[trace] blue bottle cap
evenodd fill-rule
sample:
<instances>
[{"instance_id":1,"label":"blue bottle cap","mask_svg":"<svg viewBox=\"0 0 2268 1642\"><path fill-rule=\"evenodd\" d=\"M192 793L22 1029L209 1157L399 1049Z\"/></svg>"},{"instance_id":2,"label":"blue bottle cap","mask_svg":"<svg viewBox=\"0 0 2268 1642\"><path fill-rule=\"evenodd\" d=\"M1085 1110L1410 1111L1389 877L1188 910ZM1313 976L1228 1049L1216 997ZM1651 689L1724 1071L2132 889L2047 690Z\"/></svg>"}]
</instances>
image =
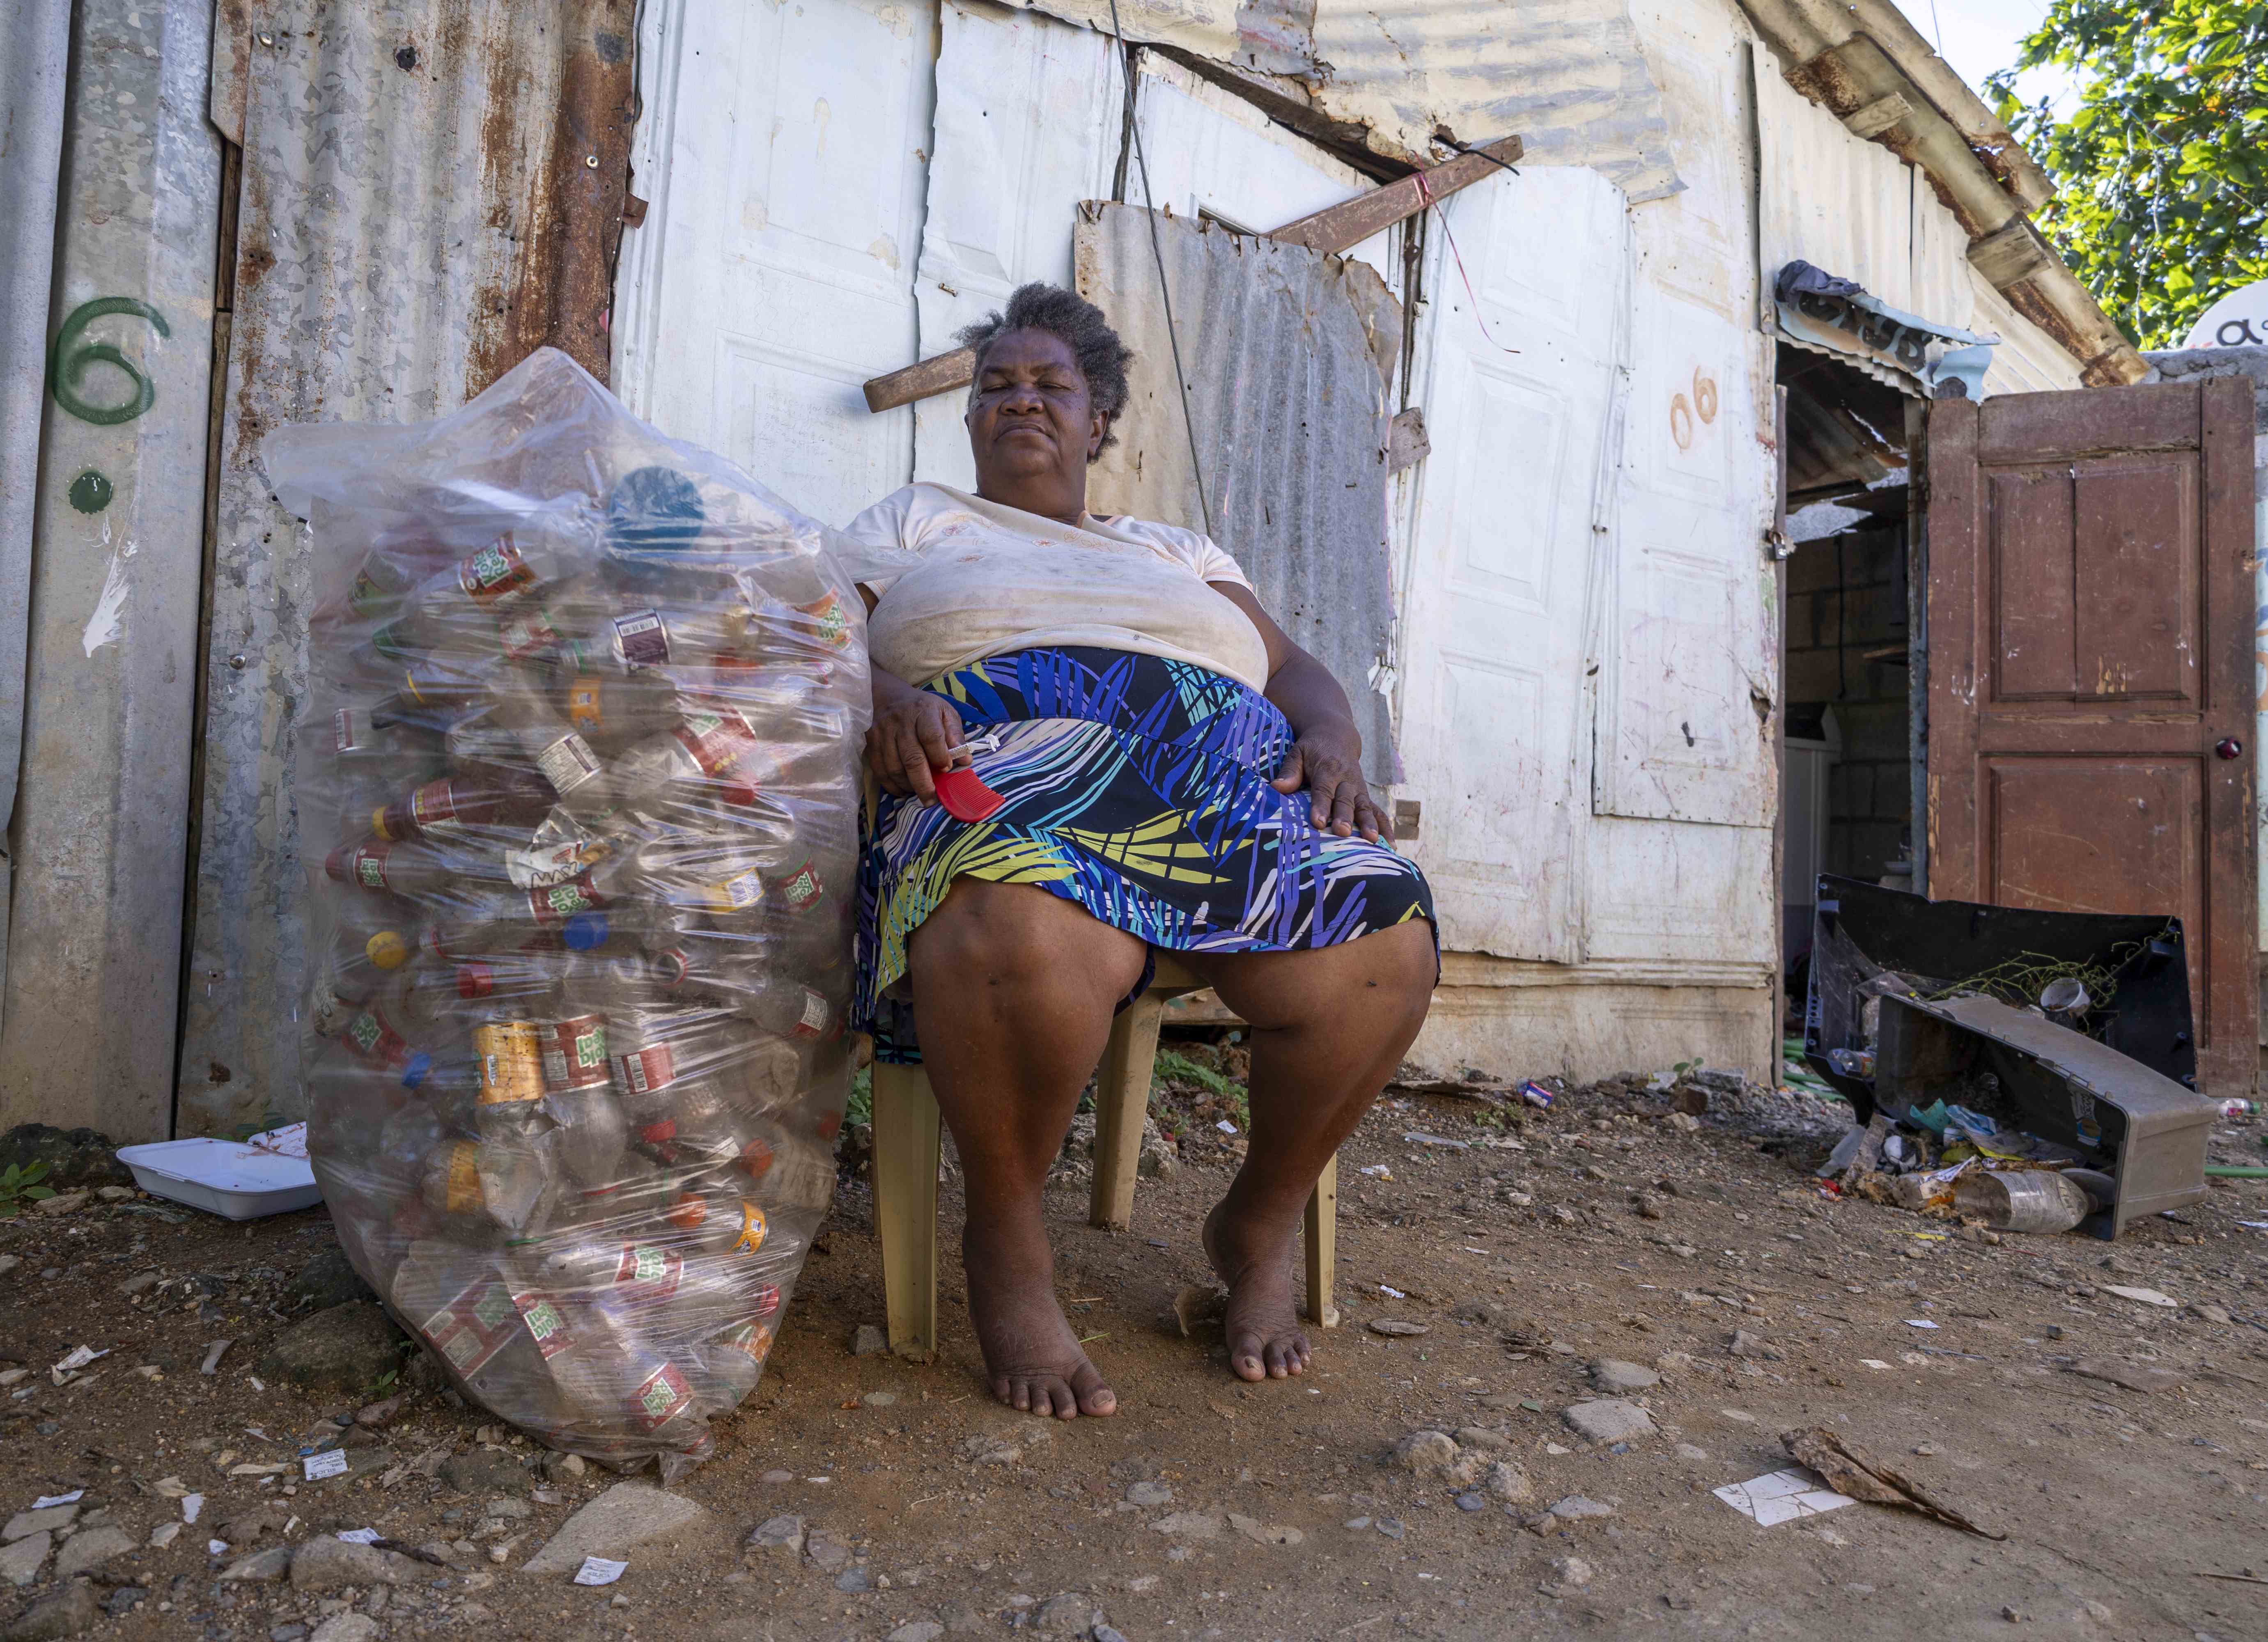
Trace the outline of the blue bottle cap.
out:
<instances>
[{"instance_id":1,"label":"blue bottle cap","mask_svg":"<svg viewBox=\"0 0 2268 1642\"><path fill-rule=\"evenodd\" d=\"M431 1071L432 1064L431 1056L423 1051L413 1055L406 1064L401 1080L404 1086L414 1090L419 1087Z\"/></svg>"},{"instance_id":2,"label":"blue bottle cap","mask_svg":"<svg viewBox=\"0 0 2268 1642\"><path fill-rule=\"evenodd\" d=\"M632 571L666 565L671 556L687 549L700 535L706 518L697 488L688 476L670 468L653 466L634 470L617 482L608 500L607 547L618 562Z\"/></svg>"},{"instance_id":3,"label":"blue bottle cap","mask_svg":"<svg viewBox=\"0 0 2268 1642\"><path fill-rule=\"evenodd\" d=\"M563 931L563 943L572 951L587 951L603 946L608 938L608 919L604 912L583 912L573 915L565 921Z\"/></svg>"}]
</instances>

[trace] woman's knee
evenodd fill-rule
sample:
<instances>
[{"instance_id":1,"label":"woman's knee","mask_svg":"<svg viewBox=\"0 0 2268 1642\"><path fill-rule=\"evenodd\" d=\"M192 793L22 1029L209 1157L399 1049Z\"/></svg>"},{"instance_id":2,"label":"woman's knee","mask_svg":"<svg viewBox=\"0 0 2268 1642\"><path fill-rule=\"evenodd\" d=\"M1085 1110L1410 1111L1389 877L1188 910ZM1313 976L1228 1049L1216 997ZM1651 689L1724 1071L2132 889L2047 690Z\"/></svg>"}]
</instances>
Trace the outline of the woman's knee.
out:
<instances>
[{"instance_id":1,"label":"woman's knee","mask_svg":"<svg viewBox=\"0 0 2268 1642\"><path fill-rule=\"evenodd\" d=\"M1058 990L1068 983L1108 995L1114 1003L1130 990L1140 975L1145 949L1140 941L1095 919L1080 908L1036 887L961 879L910 938L908 960L917 992L927 983L946 983L956 990L1001 986L1028 993Z\"/></svg>"}]
</instances>

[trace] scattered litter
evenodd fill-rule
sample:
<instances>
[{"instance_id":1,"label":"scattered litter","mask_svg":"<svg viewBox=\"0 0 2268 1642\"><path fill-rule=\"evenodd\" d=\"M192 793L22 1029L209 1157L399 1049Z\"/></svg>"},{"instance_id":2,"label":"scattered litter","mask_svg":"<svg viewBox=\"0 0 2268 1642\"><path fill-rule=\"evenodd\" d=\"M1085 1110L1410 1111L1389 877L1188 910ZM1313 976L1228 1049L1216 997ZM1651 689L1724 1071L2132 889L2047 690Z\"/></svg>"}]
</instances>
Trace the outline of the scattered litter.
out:
<instances>
[{"instance_id":1,"label":"scattered litter","mask_svg":"<svg viewBox=\"0 0 2268 1642\"><path fill-rule=\"evenodd\" d=\"M1378 1286L1380 1292L1392 1298L1398 1299L1408 1298L1404 1292L1381 1283Z\"/></svg>"},{"instance_id":2,"label":"scattered litter","mask_svg":"<svg viewBox=\"0 0 2268 1642\"><path fill-rule=\"evenodd\" d=\"M629 1565L626 1561L608 1559L593 1555L586 1557L572 1579L578 1586L598 1587L611 1585L619 1579Z\"/></svg>"},{"instance_id":3,"label":"scattered litter","mask_svg":"<svg viewBox=\"0 0 2268 1642\"><path fill-rule=\"evenodd\" d=\"M1937 1330L1941 1326L1934 1321L1920 1319L1906 1319L1907 1326L1927 1330Z\"/></svg>"},{"instance_id":4,"label":"scattered litter","mask_svg":"<svg viewBox=\"0 0 2268 1642\"><path fill-rule=\"evenodd\" d=\"M210 1556L217 1557L225 1555L230 1549L228 1543L217 1538L208 1540L208 1552Z\"/></svg>"},{"instance_id":5,"label":"scattered litter","mask_svg":"<svg viewBox=\"0 0 2268 1642\"><path fill-rule=\"evenodd\" d=\"M346 1543L370 1545L382 1537L378 1530L367 1527L337 1532L335 1538Z\"/></svg>"},{"instance_id":6,"label":"scattered litter","mask_svg":"<svg viewBox=\"0 0 2268 1642\"><path fill-rule=\"evenodd\" d=\"M181 1499L189 1495L190 1491L178 1476L170 1476L151 1484L151 1491L161 1497Z\"/></svg>"},{"instance_id":7,"label":"scattered litter","mask_svg":"<svg viewBox=\"0 0 2268 1642\"><path fill-rule=\"evenodd\" d=\"M1463 1140L1440 1137L1420 1131L1408 1131L1403 1138L1405 1144L1426 1147L1434 1147L1459 1151L1469 1149L1469 1143Z\"/></svg>"},{"instance_id":8,"label":"scattered litter","mask_svg":"<svg viewBox=\"0 0 2268 1642\"><path fill-rule=\"evenodd\" d=\"M201 1513L205 1499L202 1493L188 1493L180 1498L183 1523L193 1526Z\"/></svg>"},{"instance_id":9,"label":"scattered litter","mask_svg":"<svg viewBox=\"0 0 2268 1642\"><path fill-rule=\"evenodd\" d=\"M1859 1360L1863 1366L1874 1370L1889 1370L1893 1366L1884 1360L1871 1359L1861 1359Z\"/></svg>"},{"instance_id":10,"label":"scattered litter","mask_svg":"<svg viewBox=\"0 0 2268 1642\"><path fill-rule=\"evenodd\" d=\"M1486 1248L1472 1246L1461 1246L1462 1251L1485 1255L1491 1252Z\"/></svg>"},{"instance_id":11,"label":"scattered litter","mask_svg":"<svg viewBox=\"0 0 2268 1642\"><path fill-rule=\"evenodd\" d=\"M2239 1226L2248 1229L2252 1229L2268 1231L2268 1221L2253 1221L2241 1220L2235 1223Z\"/></svg>"},{"instance_id":12,"label":"scattered litter","mask_svg":"<svg viewBox=\"0 0 2268 1642\"><path fill-rule=\"evenodd\" d=\"M1829 1488L1812 1472L1798 1469L1788 1469L1713 1490L1714 1496L1755 1521L1759 1528L1768 1528L1794 1518L1820 1515L1857 1502L1853 1498Z\"/></svg>"},{"instance_id":13,"label":"scattered litter","mask_svg":"<svg viewBox=\"0 0 2268 1642\"><path fill-rule=\"evenodd\" d=\"M1398 1337L1412 1337L1424 1336L1429 1332L1429 1325L1390 1318L1378 1318L1368 1320L1366 1326L1372 1332L1384 1336Z\"/></svg>"},{"instance_id":14,"label":"scattered litter","mask_svg":"<svg viewBox=\"0 0 2268 1642\"><path fill-rule=\"evenodd\" d=\"M304 1462L304 1475L306 1480L317 1480L343 1474L349 1469L348 1457L343 1449L334 1449L307 1456Z\"/></svg>"},{"instance_id":15,"label":"scattered litter","mask_svg":"<svg viewBox=\"0 0 2268 1642\"><path fill-rule=\"evenodd\" d=\"M1240 1132L1236 1125L1229 1120L1222 1119L1216 1123L1215 1127L1219 1131L1227 1134L1233 1135Z\"/></svg>"},{"instance_id":16,"label":"scattered litter","mask_svg":"<svg viewBox=\"0 0 2268 1642\"><path fill-rule=\"evenodd\" d=\"M54 1496L42 1496L36 1498L30 1509L35 1511L43 1510L55 1506L76 1503L83 1498L85 1491L81 1489Z\"/></svg>"},{"instance_id":17,"label":"scattered litter","mask_svg":"<svg viewBox=\"0 0 2268 1642\"><path fill-rule=\"evenodd\" d=\"M1392 1179L1388 1166L1381 1163L1364 1167L1358 1172L1367 1177L1384 1179Z\"/></svg>"},{"instance_id":18,"label":"scattered litter","mask_svg":"<svg viewBox=\"0 0 2268 1642\"><path fill-rule=\"evenodd\" d=\"M1549 1109L1554 1105L1556 1097L1553 1093L1538 1083L1531 1080L1521 1085L1518 1091L1521 1099L1528 1106L1541 1109Z\"/></svg>"},{"instance_id":19,"label":"scattered litter","mask_svg":"<svg viewBox=\"0 0 2268 1642\"><path fill-rule=\"evenodd\" d=\"M70 1375L76 1371L109 1354L109 1350L96 1351L81 1344L51 1366L51 1375L55 1384L60 1387L67 1383Z\"/></svg>"},{"instance_id":20,"label":"scattered litter","mask_svg":"<svg viewBox=\"0 0 2268 1642\"><path fill-rule=\"evenodd\" d=\"M233 1344L233 1340L225 1339L215 1343L209 1347L199 1370L201 1374L209 1377L216 1374L221 1360Z\"/></svg>"},{"instance_id":21,"label":"scattered litter","mask_svg":"<svg viewBox=\"0 0 2268 1642\"><path fill-rule=\"evenodd\" d=\"M2181 1302L2154 1289L2117 1285L2105 1285L2105 1292L2136 1302L2161 1307L2176 1307Z\"/></svg>"},{"instance_id":22,"label":"scattered litter","mask_svg":"<svg viewBox=\"0 0 2268 1642\"><path fill-rule=\"evenodd\" d=\"M1193 1285L1185 1286L1178 1292L1172 1304L1182 1337L1189 1337L1199 1322L1218 1321L1225 1315L1226 1293L1214 1285Z\"/></svg>"},{"instance_id":23,"label":"scattered litter","mask_svg":"<svg viewBox=\"0 0 2268 1642\"><path fill-rule=\"evenodd\" d=\"M2007 1535L1985 1529L1874 1459L1856 1444L1823 1427L1783 1433L1781 1441L1792 1458L1818 1472L1830 1486L1857 1499L1911 1510L1987 1539L2004 1540Z\"/></svg>"},{"instance_id":24,"label":"scattered litter","mask_svg":"<svg viewBox=\"0 0 2268 1642\"><path fill-rule=\"evenodd\" d=\"M1958 1212L1981 1219L1994 1228L2028 1233L2057 1233L2074 1229L2094 1209L2093 1198L2082 1184L2051 1170L2030 1169L2010 1171L1969 1170L1955 1185L1954 1205Z\"/></svg>"}]
</instances>

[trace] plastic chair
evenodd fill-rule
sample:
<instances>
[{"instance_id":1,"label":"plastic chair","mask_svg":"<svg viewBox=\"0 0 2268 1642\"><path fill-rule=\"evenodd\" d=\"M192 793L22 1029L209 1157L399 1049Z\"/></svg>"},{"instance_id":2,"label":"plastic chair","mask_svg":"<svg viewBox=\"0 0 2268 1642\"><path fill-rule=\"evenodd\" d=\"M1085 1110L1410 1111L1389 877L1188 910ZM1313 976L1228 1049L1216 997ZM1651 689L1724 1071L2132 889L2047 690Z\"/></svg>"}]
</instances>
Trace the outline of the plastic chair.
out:
<instances>
[{"instance_id":1,"label":"plastic chair","mask_svg":"<svg viewBox=\"0 0 2268 1642\"><path fill-rule=\"evenodd\" d=\"M940 1112L923 1068L875 1064L873 1068L873 1175L875 1216L883 1267L890 1347L900 1355L924 1360L935 1354L937 1341L937 1211L940 1138ZM1203 983L1165 953L1159 954L1152 986L1116 1017L1097 1072L1097 1115L1089 1222L1095 1226L1124 1230L1130 1224L1151 1079L1163 1010L1168 998L1202 989ZM1335 1279L1336 1159L1327 1164L1307 1207L1305 1223L1307 1317L1322 1327L1336 1327L1339 1313L1330 1302Z\"/></svg>"}]
</instances>

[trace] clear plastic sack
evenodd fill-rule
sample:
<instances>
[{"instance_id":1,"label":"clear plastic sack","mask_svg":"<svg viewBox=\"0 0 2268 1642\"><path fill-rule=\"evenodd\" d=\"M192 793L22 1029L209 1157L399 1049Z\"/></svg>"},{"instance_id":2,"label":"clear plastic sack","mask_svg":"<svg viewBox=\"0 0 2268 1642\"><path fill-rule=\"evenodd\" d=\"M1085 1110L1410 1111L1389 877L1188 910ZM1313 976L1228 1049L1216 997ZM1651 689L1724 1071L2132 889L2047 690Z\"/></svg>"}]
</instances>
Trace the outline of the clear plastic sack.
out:
<instances>
[{"instance_id":1,"label":"clear plastic sack","mask_svg":"<svg viewBox=\"0 0 2268 1642\"><path fill-rule=\"evenodd\" d=\"M560 352L541 350L457 414L421 427L283 429L263 448L279 497L310 520L320 604L311 615L310 692L294 755L312 965L302 1040L312 1163L355 1267L481 1405L553 1446L622 1469L656 1458L669 1476L712 1451L707 1423L751 1390L829 1196L844 1098L860 746L869 711L863 608L852 579L874 560L717 458L660 437Z\"/></svg>"}]
</instances>

